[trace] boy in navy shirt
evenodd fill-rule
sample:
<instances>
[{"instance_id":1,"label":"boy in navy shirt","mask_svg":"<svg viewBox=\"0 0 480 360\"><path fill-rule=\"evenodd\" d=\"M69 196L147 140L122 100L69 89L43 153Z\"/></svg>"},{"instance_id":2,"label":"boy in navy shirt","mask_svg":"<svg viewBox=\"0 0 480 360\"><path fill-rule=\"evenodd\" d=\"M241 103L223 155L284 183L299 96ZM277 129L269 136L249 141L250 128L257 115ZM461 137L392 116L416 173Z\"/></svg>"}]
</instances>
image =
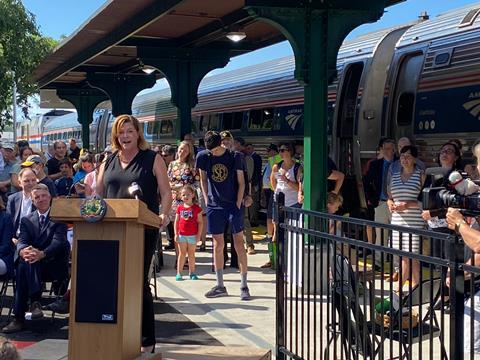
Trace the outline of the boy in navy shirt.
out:
<instances>
[{"instance_id":1,"label":"boy in navy shirt","mask_svg":"<svg viewBox=\"0 0 480 360\"><path fill-rule=\"evenodd\" d=\"M208 131L205 135L205 142L207 149L198 153L196 160L196 167L200 174L201 187L204 197L207 201L207 222L208 232L212 235L214 243L214 262L217 281L217 285L204 295L208 298L228 295L223 282L223 266L224 230L228 222L231 224L235 248L237 252L241 276L241 283L240 296L241 300L249 300L250 296L247 284L247 258L243 240L244 219L243 201L245 189L245 182L243 164L243 157L241 153L228 150L221 146L221 137L219 133L214 131Z\"/></svg>"}]
</instances>

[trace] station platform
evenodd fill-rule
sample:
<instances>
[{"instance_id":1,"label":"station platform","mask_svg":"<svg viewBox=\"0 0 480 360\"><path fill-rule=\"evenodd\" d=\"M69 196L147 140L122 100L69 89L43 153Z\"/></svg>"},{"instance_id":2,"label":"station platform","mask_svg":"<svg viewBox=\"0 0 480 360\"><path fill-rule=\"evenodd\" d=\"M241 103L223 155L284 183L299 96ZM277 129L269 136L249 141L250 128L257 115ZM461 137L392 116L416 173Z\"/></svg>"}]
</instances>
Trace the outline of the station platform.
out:
<instances>
[{"instance_id":1,"label":"station platform","mask_svg":"<svg viewBox=\"0 0 480 360\"><path fill-rule=\"evenodd\" d=\"M275 342L275 274L273 270L260 268L268 259L267 245L259 241L263 236L264 230L260 228L255 236L257 254L248 256L249 264L248 283L252 297L251 301L241 301L239 297L240 289L240 277L237 269L227 267L224 277L229 296L209 300L203 296L215 283L215 275L212 271L211 241L207 241L207 252L197 252L197 272L200 279L196 281L189 280L175 281L175 255L173 251L164 252L164 266L157 275L157 292L158 298L155 302L157 347L155 352L161 355L161 359L198 360L216 359L266 360L271 358ZM45 318L30 323L26 331L6 336L19 346L22 360L68 359L68 318L57 314L52 324L49 312L45 312ZM141 359L148 359L152 357L145 356Z\"/></svg>"}]
</instances>

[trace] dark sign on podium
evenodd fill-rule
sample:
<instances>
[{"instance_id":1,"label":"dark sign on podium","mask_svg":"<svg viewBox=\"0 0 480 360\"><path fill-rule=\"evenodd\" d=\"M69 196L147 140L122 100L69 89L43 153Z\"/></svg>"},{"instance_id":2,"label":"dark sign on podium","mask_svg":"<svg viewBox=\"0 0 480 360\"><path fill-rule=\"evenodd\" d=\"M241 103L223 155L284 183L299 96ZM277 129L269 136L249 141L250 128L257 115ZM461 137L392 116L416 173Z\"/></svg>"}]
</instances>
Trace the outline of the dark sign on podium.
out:
<instances>
[{"instance_id":1,"label":"dark sign on podium","mask_svg":"<svg viewBox=\"0 0 480 360\"><path fill-rule=\"evenodd\" d=\"M76 285L77 283L75 318L75 322L102 323L117 323L118 274L119 268L119 241L113 240L85 240L79 239L77 251L77 268Z\"/></svg>"}]
</instances>

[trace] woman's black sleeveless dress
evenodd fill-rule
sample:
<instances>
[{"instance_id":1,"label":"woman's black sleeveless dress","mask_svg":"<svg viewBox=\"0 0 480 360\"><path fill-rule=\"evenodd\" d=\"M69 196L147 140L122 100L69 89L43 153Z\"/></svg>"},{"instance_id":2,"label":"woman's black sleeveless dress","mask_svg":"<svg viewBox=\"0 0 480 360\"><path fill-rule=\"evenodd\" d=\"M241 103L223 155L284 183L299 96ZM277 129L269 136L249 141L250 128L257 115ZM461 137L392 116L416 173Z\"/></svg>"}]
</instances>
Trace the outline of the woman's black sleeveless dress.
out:
<instances>
[{"instance_id":1,"label":"woman's black sleeveless dress","mask_svg":"<svg viewBox=\"0 0 480 360\"><path fill-rule=\"evenodd\" d=\"M143 196L140 198L146 203L149 210L157 214L159 213L159 200L157 180L154 174L153 169L156 153L151 150L140 150L138 154L133 158L125 169L122 168L117 151L106 161L103 180L105 198L132 198L128 191L128 187L135 181L142 190ZM155 344L155 334L154 317L153 300L148 282L148 272L155 249L158 236L158 230L154 229L145 229L144 265L143 292L142 331L142 346L150 346Z\"/></svg>"}]
</instances>

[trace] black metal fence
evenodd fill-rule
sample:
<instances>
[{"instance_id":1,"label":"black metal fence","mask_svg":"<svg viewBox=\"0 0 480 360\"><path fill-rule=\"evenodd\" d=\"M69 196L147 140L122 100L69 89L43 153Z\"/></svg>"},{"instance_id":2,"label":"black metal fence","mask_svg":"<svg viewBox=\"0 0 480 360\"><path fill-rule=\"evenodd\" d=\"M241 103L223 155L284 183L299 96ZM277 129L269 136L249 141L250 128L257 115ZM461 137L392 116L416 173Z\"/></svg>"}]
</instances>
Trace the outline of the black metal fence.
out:
<instances>
[{"instance_id":1,"label":"black metal fence","mask_svg":"<svg viewBox=\"0 0 480 360\"><path fill-rule=\"evenodd\" d=\"M475 266L475 257L465 249L463 243L455 235L378 223L283 206L281 197L277 203L277 223L279 227L277 239L277 302L276 353L277 359L474 359L480 358L480 295L472 297L479 289L480 268ZM394 237L402 239L400 249L392 248L390 240ZM369 242L375 232L380 234L376 244ZM400 274L397 281L395 273Z\"/></svg>"}]
</instances>

